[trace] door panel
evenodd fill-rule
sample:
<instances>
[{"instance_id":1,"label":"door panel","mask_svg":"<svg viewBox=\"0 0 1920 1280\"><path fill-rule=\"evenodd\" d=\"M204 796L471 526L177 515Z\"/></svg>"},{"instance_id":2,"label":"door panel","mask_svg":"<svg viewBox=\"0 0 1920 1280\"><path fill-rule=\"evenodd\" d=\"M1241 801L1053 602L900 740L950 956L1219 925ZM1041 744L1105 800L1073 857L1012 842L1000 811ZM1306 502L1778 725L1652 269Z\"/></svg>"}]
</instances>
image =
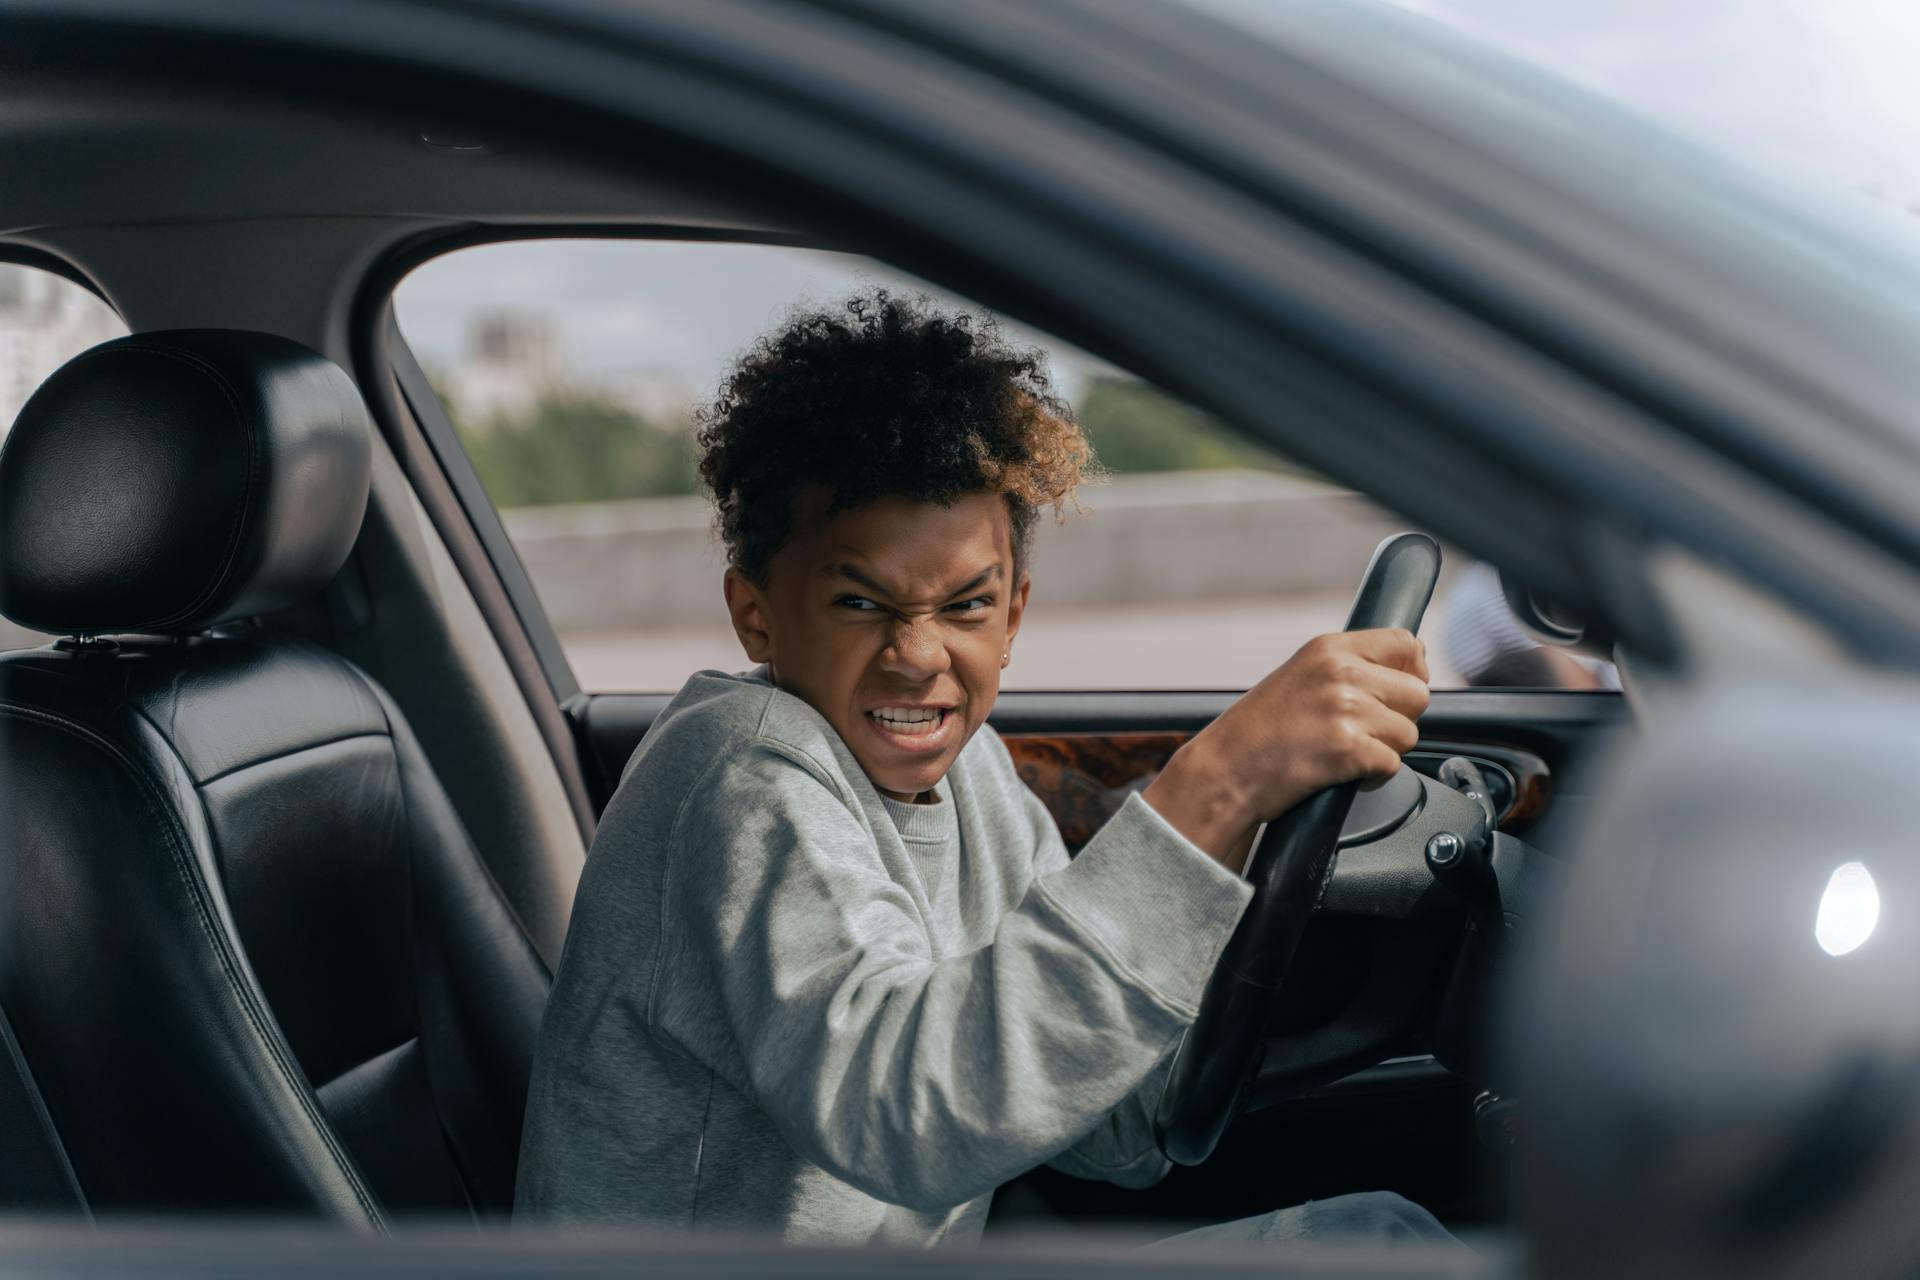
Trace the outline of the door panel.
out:
<instances>
[{"instance_id":1,"label":"door panel","mask_svg":"<svg viewBox=\"0 0 1920 1280\"><path fill-rule=\"evenodd\" d=\"M1194 735L1186 731L1104 733L1008 733L1003 737L1021 779L1046 803L1070 851L1079 851L1119 808L1128 795L1145 787L1161 771L1172 754Z\"/></svg>"},{"instance_id":2,"label":"door panel","mask_svg":"<svg viewBox=\"0 0 1920 1280\"><path fill-rule=\"evenodd\" d=\"M603 812L631 755L655 720L673 698L672 694L580 694L569 700L563 706L574 733L596 816Z\"/></svg>"}]
</instances>

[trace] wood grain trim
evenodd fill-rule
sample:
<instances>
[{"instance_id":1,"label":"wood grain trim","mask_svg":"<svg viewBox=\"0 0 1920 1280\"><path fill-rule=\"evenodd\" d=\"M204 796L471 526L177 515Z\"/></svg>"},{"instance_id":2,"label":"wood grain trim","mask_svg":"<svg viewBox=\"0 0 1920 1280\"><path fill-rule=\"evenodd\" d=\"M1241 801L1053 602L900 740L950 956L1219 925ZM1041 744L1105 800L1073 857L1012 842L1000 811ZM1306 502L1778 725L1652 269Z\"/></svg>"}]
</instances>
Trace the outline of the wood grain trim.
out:
<instances>
[{"instance_id":1,"label":"wood grain trim","mask_svg":"<svg viewBox=\"0 0 1920 1280\"><path fill-rule=\"evenodd\" d=\"M1045 802L1070 850L1078 850L1117 811L1128 795L1150 783L1174 752L1194 735L1189 731L1115 733L1011 734L1002 735L1021 779ZM1495 743L1447 740L1419 743L1420 752L1472 755L1498 764L1515 780L1514 796L1499 819L1500 830L1516 835L1526 832L1545 815L1552 795L1552 775L1544 760L1530 752Z\"/></svg>"},{"instance_id":2,"label":"wood grain trim","mask_svg":"<svg viewBox=\"0 0 1920 1280\"><path fill-rule=\"evenodd\" d=\"M1119 809L1128 795L1147 786L1174 752L1194 735L1189 732L1142 732L1130 733L1007 734L1003 738L1020 776L1048 807L1070 851L1079 849Z\"/></svg>"},{"instance_id":3,"label":"wood grain trim","mask_svg":"<svg viewBox=\"0 0 1920 1280\"><path fill-rule=\"evenodd\" d=\"M1432 754L1461 755L1497 764L1514 782L1514 792L1504 811L1499 815L1498 826L1501 831L1518 836L1534 826L1546 813L1553 791L1552 773L1545 761L1533 752L1500 743L1459 739L1421 741L1417 750Z\"/></svg>"}]
</instances>

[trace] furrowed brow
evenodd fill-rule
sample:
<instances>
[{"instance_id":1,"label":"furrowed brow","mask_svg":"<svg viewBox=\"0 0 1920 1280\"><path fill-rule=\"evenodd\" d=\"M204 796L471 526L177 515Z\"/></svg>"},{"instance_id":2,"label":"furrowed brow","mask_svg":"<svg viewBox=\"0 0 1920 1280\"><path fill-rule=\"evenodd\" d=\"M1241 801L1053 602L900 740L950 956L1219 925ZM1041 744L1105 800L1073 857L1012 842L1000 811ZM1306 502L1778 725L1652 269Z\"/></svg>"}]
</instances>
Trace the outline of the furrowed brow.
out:
<instances>
[{"instance_id":1,"label":"furrowed brow","mask_svg":"<svg viewBox=\"0 0 1920 1280\"><path fill-rule=\"evenodd\" d=\"M844 564L824 566L821 576L826 578L843 577L870 592L884 598L891 598L891 593L886 588L851 565Z\"/></svg>"},{"instance_id":2,"label":"furrowed brow","mask_svg":"<svg viewBox=\"0 0 1920 1280\"><path fill-rule=\"evenodd\" d=\"M883 598L893 599L890 590L850 564L843 564L822 566L821 577L842 577ZM967 581L945 592L942 598L950 599L977 589L991 580L1002 576L1002 567L997 563L987 567Z\"/></svg>"},{"instance_id":3,"label":"furrowed brow","mask_svg":"<svg viewBox=\"0 0 1920 1280\"><path fill-rule=\"evenodd\" d=\"M995 563L982 571L971 579L947 592L947 599L967 594L983 586L990 580L999 578L1002 573L1001 565Z\"/></svg>"}]
</instances>

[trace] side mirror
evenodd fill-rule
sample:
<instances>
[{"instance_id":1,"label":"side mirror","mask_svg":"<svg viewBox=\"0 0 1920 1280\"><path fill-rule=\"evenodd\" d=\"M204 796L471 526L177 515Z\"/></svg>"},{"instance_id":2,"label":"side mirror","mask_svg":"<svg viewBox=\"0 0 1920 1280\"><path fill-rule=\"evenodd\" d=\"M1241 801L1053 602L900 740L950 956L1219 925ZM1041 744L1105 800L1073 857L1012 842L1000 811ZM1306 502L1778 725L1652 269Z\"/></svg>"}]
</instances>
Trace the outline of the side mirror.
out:
<instances>
[{"instance_id":1,"label":"side mirror","mask_svg":"<svg viewBox=\"0 0 1920 1280\"><path fill-rule=\"evenodd\" d=\"M1920 868L1913 818L1914 725L1920 722L1920 683L1880 675L1797 680L1741 679L1666 701L1598 774L1589 821L1578 835L1558 921L1530 933L1503 1022L1523 1106L1520 1216L1545 1273L1576 1278L1628 1275L1748 1276L1911 1274L1920 1269L1920 1221L1912 1209L1920 1175Z\"/></svg>"},{"instance_id":2,"label":"side mirror","mask_svg":"<svg viewBox=\"0 0 1920 1280\"><path fill-rule=\"evenodd\" d=\"M1561 646L1578 645L1587 634L1586 622L1571 610L1522 586L1502 571L1500 581L1507 604L1521 624L1543 643Z\"/></svg>"}]
</instances>

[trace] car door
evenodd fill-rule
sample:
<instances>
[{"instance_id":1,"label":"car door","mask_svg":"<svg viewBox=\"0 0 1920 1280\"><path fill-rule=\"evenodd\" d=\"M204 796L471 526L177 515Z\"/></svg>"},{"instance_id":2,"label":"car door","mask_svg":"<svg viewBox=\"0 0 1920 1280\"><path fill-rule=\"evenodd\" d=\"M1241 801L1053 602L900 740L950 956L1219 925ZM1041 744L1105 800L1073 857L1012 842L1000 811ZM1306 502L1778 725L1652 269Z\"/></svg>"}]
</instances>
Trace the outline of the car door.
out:
<instances>
[{"instance_id":1,"label":"car door","mask_svg":"<svg viewBox=\"0 0 1920 1280\"><path fill-rule=\"evenodd\" d=\"M176 60L211 79L271 67L289 89L334 103L348 78L320 60L260 56L314 46L368 64L357 91L441 107L449 84L480 87L502 115L591 156L604 173L684 176L680 145L742 182L769 224L829 226L1028 314L1043 316L1257 433L1271 405L1304 398L1334 430L1273 429L1311 462L1534 581L1572 591L1656 662L1677 657L1652 578L1658 557L1701 556L1855 652L1911 667L1920 630L1910 417L1911 270L1864 253L1602 111L1366 6L1283 6L1271 45L1168 11L1077 4L980 12L929 3L743 6L730 23L686 21L690 5L499 2L452 20L432 6L362 5L378 21L314 24L288 6L232 10L177 3L73 6L118 25L64 32L46 6L15 5L36 39L113 53L233 20L226 56ZM591 827L591 769L621 754L592 744L624 699L582 689L485 500L448 514L424 469L468 486L457 448L399 459L461 567L482 562L506 592L480 601ZM395 373L431 431L433 390L404 365L355 360L370 397ZM348 362L338 323L355 304L345 292L306 316L316 343ZM586 214L638 226L654 209L625 190ZM516 225L577 209L531 204L459 209ZM1579 794L1558 767L1555 814ZM1137 717L1136 731L1166 732L1168 718Z\"/></svg>"},{"instance_id":2,"label":"car door","mask_svg":"<svg viewBox=\"0 0 1920 1280\"><path fill-rule=\"evenodd\" d=\"M629 76L593 100L593 118L568 114L583 90L557 75L567 59L525 59L510 32L480 31L459 56L541 96L548 122L579 118L581 147L602 159L632 152L606 121L658 125L740 161L739 173L794 193L790 223L823 227L1022 315L1057 319L1061 333L1212 409L1247 436L1286 442L1301 462L1364 491L1598 619L1654 668L1678 669L1685 652L1673 586L1655 578L1690 559L1755 588L1858 654L1910 664L1920 627L1905 390L1890 376L1906 336L1889 292L1908 278L1892 259L1859 254L1633 123L1437 36L1367 10L1288 13L1269 46L1173 13L1065 6L1007 24L971 22L937 6L907 4L878 15L847 5L802 42L775 38L797 9L731 28L677 26L666 9L641 6L580 20L617 46L676 52L675 75L701 79L700 111L673 77ZM433 448L508 599L495 631L536 658L521 687L545 707L556 760L577 784L583 824L645 722L650 698L624 709L618 685L578 678L504 529L487 517L445 424ZM1453 1126L1437 1168L1472 1166L1471 1114L1456 1097L1425 1112ZM1265 1144L1308 1148L1313 1176L1362 1144L1357 1125L1314 1146L1288 1125ZM425 425L434 421L434 387L398 367L405 399ZM1536 750L1558 789L1549 814L1580 798L1566 761ZM1576 730L1588 742L1620 718L1615 694L1581 693L1613 711ZM1122 720L1131 732L1178 732L1182 720L1161 713ZM1530 716L1500 712L1502 735L1544 742ZM1404 1163L1421 1159L1401 1128L1382 1142ZM1215 1213L1236 1207L1217 1187L1195 1193ZM1418 1058L1418 1046L1371 1045L1385 1056ZM1093 695L1119 707L1142 684ZM1224 1157L1164 1193L1232 1166ZM1320 1097L1294 1108L1334 1115ZM1390 1116L1364 1092L1359 1109ZM873 74L845 75L848 56Z\"/></svg>"},{"instance_id":3,"label":"car door","mask_svg":"<svg viewBox=\"0 0 1920 1280\"><path fill-rule=\"evenodd\" d=\"M772 313L798 297L822 301L877 279L904 290L926 287L873 261L792 246L554 238L487 245L423 264L395 292L396 319L422 363L402 380L444 459L466 472L469 513L516 572L515 607L555 688L588 803L597 814L674 689L693 669L744 665L720 604L721 560L692 468L700 404ZM1074 851L1189 738L1310 635L1336 629L1374 543L1408 523L1122 371L1038 332L1014 327L1016 337L1042 348L1112 476L1083 495L1088 511L1038 535L1033 602L991 722ZM1403 937L1320 924L1309 1007L1283 1010L1269 1056L1303 1068L1262 1099L1213 1159L1141 1195L1036 1172L1002 1198L998 1222L1050 1216L1202 1218L1385 1185L1469 1219L1499 1214L1500 1131L1475 1119L1480 1086L1437 1065L1418 1029L1446 974L1456 933ZM1603 663L1560 655L1532 667L1488 661L1494 642L1530 650L1488 569L1456 554L1425 629L1439 687L1409 763L1430 775L1451 755L1475 760L1491 786L1503 831L1527 839L1580 804L1575 761L1624 715ZM1504 671L1588 687L1472 687ZM651 317L680 317L672 337L619 339ZM489 291L499 277L518 282L512 300Z\"/></svg>"}]
</instances>

